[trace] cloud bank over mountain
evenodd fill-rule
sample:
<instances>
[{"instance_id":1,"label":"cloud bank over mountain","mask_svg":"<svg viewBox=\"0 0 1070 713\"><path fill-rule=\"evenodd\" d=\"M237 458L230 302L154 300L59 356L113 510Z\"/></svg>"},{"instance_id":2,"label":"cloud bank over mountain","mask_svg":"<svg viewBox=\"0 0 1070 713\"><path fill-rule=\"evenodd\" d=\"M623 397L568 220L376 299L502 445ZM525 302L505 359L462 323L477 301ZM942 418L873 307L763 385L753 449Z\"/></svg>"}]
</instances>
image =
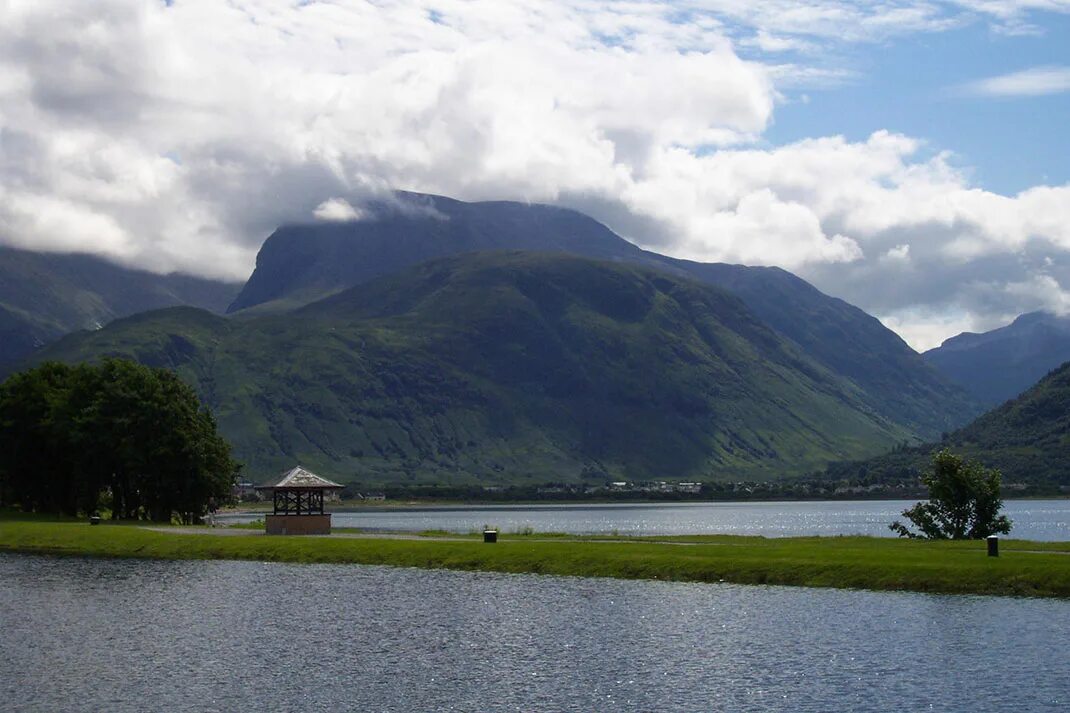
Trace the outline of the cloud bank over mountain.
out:
<instances>
[{"instance_id":1,"label":"cloud bank over mountain","mask_svg":"<svg viewBox=\"0 0 1070 713\"><path fill-rule=\"evenodd\" d=\"M39 250L89 251L147 269L232 278L248 276L261 240L280 222L358 219L362 202L397 188L467 198L551 202L584 210L643 247L690 259L782 265L882 317L916 346L925 348L962 325L983 329L1018 311L1070 305L1070 185L1036 186L1011 196L985 191L941 148L879 126L863 141L826 135L774 146L763 139L790 87L841 76L828 60L836 45L947 31L964 23L988 23L994 33L1038 32L1037 12L1070 12L1067 2L902 2L860 6L853 3L705 0L672 3L571 1L284 2L103 0L93 3L13 0L0 5L0 243Z\"/></svg>"}]
</instances>

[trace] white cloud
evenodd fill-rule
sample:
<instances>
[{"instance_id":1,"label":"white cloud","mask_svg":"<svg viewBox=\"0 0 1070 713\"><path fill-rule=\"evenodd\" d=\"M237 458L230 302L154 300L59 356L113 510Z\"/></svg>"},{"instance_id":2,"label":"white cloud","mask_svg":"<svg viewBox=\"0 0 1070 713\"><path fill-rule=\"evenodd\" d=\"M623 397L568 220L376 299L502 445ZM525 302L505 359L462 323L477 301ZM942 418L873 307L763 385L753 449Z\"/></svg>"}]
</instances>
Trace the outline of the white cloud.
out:
<instances>
[{"instance_id":1,"label":"white cloud","mask_svg":"<svg viewBox=\"0 0 1070 713\"><path fill-rule=\"evenodd\" d=\"M634 213L655 218L667 225L663 238L649 245L693 258L780 265L795 270L814 263L854 261L869 253L867 245L879 246L895 238L882 252L906 242L901 238L910 234L927 243L926 261L962 263L990 255L1016 252L1034 240L1070 251L1070 186L1033 188L1012 198L977 189L940 154L922 161L915 158L921 147L918 141L899 135L876 131L866 142L851 143L840 137L807 140L770 150L723 150L703 157L675 149L661 151L640 180L635 181L621 197Z\"/></svg>"},{"instance_id":2,"label":"white cloud","mask_svg":"<svg viewBox=\"0 0 1070 713\"><path fill-rule=\"evenodd\" d=\"M407 188L465 196L552 199L562 190L614 193L633 180L661 147L731 145L760 135L771 116L776 93L763 66L739 59L715 22L675 23L672 8L655 3L527 3L520 0L438 1L421 8L406 2L294 3L274 0L238 5L196 0L166 5L135 0L105 0L90 4L44 1L0 5L0 181L4 186L0 240L68 250L78 233L14 219L20 206L48 199L81 216L82 227L101 226L99 246L84 246L154 269L181 269L239 278L249 273L258 243L278 223L307 216L331 196L355 202L370 189ZM202 259L192 243L225 245L225 259Z\"/></svg>"},{"instance_id":3,"label":"white cloud","mask_svg":"<svg viewBox=\"0 0 1070 713\"><path fill-rule=\"evenodd\" d=\"M743 38L739 43L745 47L753 47L765 53L796 52L812 52L817 50L817 46L812 42L799 38L771 34L763 29L759 29L753 36Z\"/></svg>"},{"instance_id":4,"label":"white cloud","mask_svg":"<svg viewBox=\"0 0 1070 713\"><path fill-rule=\"evenodd\" d=\"M953 0L953 4L988 18L993 29L1000 33L1014 35L1043 34L1043 29L1029 21L1032 13L1043 12L1070 13L1070 1L1066 0Z\"/></svg>"},{"instance_id":5,"label":"white cloud","mask_svg":"<svg viewBox=\"0 0 1070 713\"><path fill-rule=\"evenodd\" d=\"M766 69L769 76L779 89L817 88L826 89L837 87L858 80L859 76L856 72L847 69L831 67L821 67L792 63L768 65Z\"/></svg>"},{"instance_id":6,"label":"white cloud","mask_svg":"<svg viewBox=\"0 0 1070 713\"><path fill-rule=\"evenodd\" d=\"M886 264L895 264L906 265L910 263L910 244L900 244L886 251L879 259Z\"/></svg>"},{"instance_id":7,"label":"white cloud","mask_svg":"<svg viewBox=\"0 0 1070 713\"><path fill-rule=\"evenodd\" d=\"M892 2L859 2L851 0L691 0L683 4L694 9L714 12L719 16L752 30L753 34L744 38L745 44L774 52L815 50L815 44L803 38L837 42L880 42L910 33L939 33L981 21L996 33L1010 35L1043 34L1043 27L1032 21L1037 13L1070 13L1070 3L1065 0L896 0Z\"/></svg>"},{"instance_id":8,"label":"white cloud","mask_svg":"<svg viewBox=\"0 0 1070 713\"><path fill-rule=\"evenodd\" d=\"M934 306L930 305L911 305L880 315L881 322L899 334L916 350L923 351L937 347L947 338L965 332L984 332L1009 324L1021 313L1041 310L1062 316L1070 315L1070 290L1064 289L1056 278L1045 274L1035 274L1022 280L970 285L966 293L973 292L973 297L982 296L986 298L989 308L979 312L974 304L965 302ZM1001 310L995 305L1014 305L1013 309Z\"/></svg>"},{"instance_id":9,"label":"white cloud","mask_svg":"<svg viewBox=\"0 0 1070 713\"><path fill-rule=\"evenodd\" d=\"M1037 96L1062 93L1070 90L1070 67L1060 66L1044 66L984 79L969 83L959 88L959 92L971 95L1003 97L1024 96Z\"/></svg>"},{"instance_id":10,"label":"white cloud","mask_svg":"<svg viewBox=\"0 0 1070 713\"><path fill-rule=\"evenodd\" d=\"M954 4L919 0L915 2L852 2L848 0L692 0L683 4L690 7L710 11L741 25L756 29L752 42L760 46L766 37L780 45L779 50L792 49L783 44L793 38L808 37L850 42L879 41L892 36L915 32L939 32L963 23L961 9Z\"/></svg>"},{"instance_id":11,"label":"white cloud","mask_svg":"<svg viewBox=\"0 0 1070 713\"><path fill-rule=\"evenodd\" d=\"M893 313L879 316L881 321L885 326L899 334L911 347L920 352L940 346L946 338L965 332L972 332L986 331L1006 323L1007 319L990 325L979 326L975 316L962 311L951 310L934 312L923 307L909 307Z\"/></svg>"},{"instance_id":12,"label":"white cloud","mask_svg":"<svg viewBox=\"0 0 1070 713\"><path fill-rule=\"evenodd\" d=\"M1063 289L1058 280L1050 275L1042 274L1037 274L1024 281L1007 283L1004 288L1008 294L1020 298L1024 298L1024 302L1033 306L1029 311L1042 310L1062 316L1070 314L1070 290Z\"/></svg>"},{"instance_id":13,"label":"white cloud","mask_svg":"<svg viewBox=\"0 0 1070 713\"><path fill-rule=\"evenodd\" d=\"M509 199L555 202L588 210L639 244L688 258L781 265L880 314L898 314L915 302L890 284L889 274L942 309L999 311L1030 296L1003 288L996 296L969 288L964 265L1000 264L1003 282L1028 282L1041 268L1013 260L1037 245L1058 258L1070 249L1070 186L1040 186L1009 197L977 189L943 154L931 155L920 139L879 130L863 142L823 136L773 148L758 148L784 87L822 85L853 79L847 70L806 59L837 43L878 41L907 32L938 32L981 17L1000 23L1026 22L1034 9L1065 10L1064 3L989 3L694 0L655 2L472 0L295 3L287 0L253 2L106 0L89 3L43 1L0 3L0 241L37 249L93 251L148 268L245 278L264 237L283 221L357 219L363 200L394 188L440 193L466 199ZM740 58L738 46L774 53L772 64ZM953 272L961 281L932 279ZM1051 279L1070 284L1054 267Z\"/></svg>"},{"instance_id":14,"label":"white cloud","mask_svg":"<svg viewBox=\"0 0 1070 713\"><path fill-rule=\"evenodd\" d=\"M312 215L317 220L329 222L342 222L357 221L364 217L363 212L355 208L347 201L341 198L332 198L325 201L315 208Z\"/></svg>"}]
</instances>

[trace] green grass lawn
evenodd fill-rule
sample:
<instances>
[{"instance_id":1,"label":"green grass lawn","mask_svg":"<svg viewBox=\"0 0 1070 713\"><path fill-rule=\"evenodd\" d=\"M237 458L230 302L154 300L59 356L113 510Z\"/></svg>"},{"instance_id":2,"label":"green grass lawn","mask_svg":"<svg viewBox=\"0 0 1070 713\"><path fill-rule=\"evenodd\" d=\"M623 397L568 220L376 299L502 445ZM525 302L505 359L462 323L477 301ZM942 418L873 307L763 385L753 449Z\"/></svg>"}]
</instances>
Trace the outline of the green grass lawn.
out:
<instances>
[{"instance_id":1,"label":"green grass lawn","mask_svg":"<svg viewBox=\"0 0 1070 713\"><path fill-rule=\"evenodd\" d=\"M1030 596L1070 597L1070 553L1070 543L1045 543L1015 540L1001 541L1001 558L988 558L983 542L927 542L865 537L767 538L726 536L612 540L503 534L495 545L476 540L452 541L434 537L407 539L200 534L182 533L178 527L159 532L128 524L91 526L84 522L4 518L0 520L0 551L114 557L136 557L170 559L236 559L306 563L350 563L505 572L704 582L719 582Z\"/></svg>"}]
</instances>

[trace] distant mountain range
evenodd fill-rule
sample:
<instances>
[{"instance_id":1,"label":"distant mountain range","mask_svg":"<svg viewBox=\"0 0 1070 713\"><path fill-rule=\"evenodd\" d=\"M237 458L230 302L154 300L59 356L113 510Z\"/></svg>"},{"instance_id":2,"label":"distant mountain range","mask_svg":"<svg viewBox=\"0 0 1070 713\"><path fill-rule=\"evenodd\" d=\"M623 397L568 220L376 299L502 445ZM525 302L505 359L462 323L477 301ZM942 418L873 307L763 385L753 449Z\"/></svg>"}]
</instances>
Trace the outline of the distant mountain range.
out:
<instances>
[{"instance_id":1,"label":"distant mountain range","mask_svg":"<svg viewBox=\"0 0 1070 713\"><path fill-rule=\"evenodd\" d=\"M976 400L988 409L1017 396L1034 384L1047 373L1070 359L1070 317L1061 317L1045 312L1034 312L1021 315L1010 325L985 333L964 333L946 340L941 346L923 353L926 361L972 394Z\"/></svg>"},{"instance_id":2,"label":"distant mountain range","mask_svg":"<svg viewBox=\"0 0 1070 713\"><path fill-rule=\"evenodd\" d=\"M177 305L190 305L222 313L239 291L241 285L178 275L162 275L122 267L90 255L39 253L0 246L0 373L46 344L71 331L98 328L114 319L153 309Z\"/></svg>"},{"instance_id":3,"label":"distant mountain range","mask_svg":"<svg viewBox=\"0 0 1070 713\"><path fill-rule=\"evenodd\" d=\"M340 476L360 473L362 480L566 479L581 471L631 477L775 477L881 451L896 442L934 438L980 413L977 404L876 319L781 269L695 263L641 250L596 221L572 210L515 203L464 203L434 196L399 194L398 200L373 207L367 220L281 227L262 246L253 275L241 290L208 281L190 282L138 272L129 282L141 291L125 300L110 290L128 272L97 260L80 272L58 259L56 275L21 280L37 320L50 313L32 288L61 284L59 306L69 310L89 293L109 307L100 323L159 301L218 309L232 295L227 319L191 308L141 313L90 333L78 332L33 356L74 361L120 355L178 370L217 412L224 432L253 471L278 468L298 460ZM87 325L82 311L59 323L49 335Z\"/></svg>"},{"instance_id":4,"label":"distant mountain range","mask_svg":"<svg viewBox=\"0 0 1070 713\"><path fill-rule=\"evenodd\" d=\"M856 385L824 368L756 318L738 298L718 288L649 268L556 254L511 252L471 254L431 261L294 310L226 319L188 308L167 309L116 321L103 330L66 337L41 355L73 362L117 355L173 369L194 384L251 472L263 474L295 461L361 482L517 483L580 479L584 471L599 479L778 477L822 467L828 460L876 452L910 435L907 429L870 410Z\"/></svg>"},{"instance_id":5,"label":"distant mountain range","mask_svg":"<svg viewBox=\"0 0 1070 713\"><path fill-rule=\"evenodd\" d=\"M967 426L945 435L939 442L903 449L861 462L833 464L827 473L835 478L869 479L877 483L913 478L927 466L931 453L944 447L1003 471L1005 483L1026 483L1044 486L1070 486L1070 361L1053 370L1025 392L978 418Z\"/></svg>"}]
</instances>

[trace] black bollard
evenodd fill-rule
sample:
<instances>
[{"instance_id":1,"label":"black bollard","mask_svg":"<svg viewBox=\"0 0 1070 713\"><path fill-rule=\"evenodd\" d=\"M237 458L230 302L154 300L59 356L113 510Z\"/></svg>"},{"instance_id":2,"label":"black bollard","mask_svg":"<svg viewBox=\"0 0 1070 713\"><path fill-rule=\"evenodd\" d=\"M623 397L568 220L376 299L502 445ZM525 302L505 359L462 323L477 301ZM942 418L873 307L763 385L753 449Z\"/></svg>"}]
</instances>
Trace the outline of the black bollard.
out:
<instances>
[{"instance_id":1,"label":"black bollard","mask_svg":"<svg viewBox=\"0 0 1070 713\"><path fill-rule=\"evenodd\" d=\"M998 549L999 541L999 537L995 535L991 535L986 538L987 542L987 553L989 557L998 557L999 555Z\"/></svg>"},{"instance_id":2,"label":"black bollard","mask_svg":"<svg viewBox=\"0 0 1070 713\"><path fill-rule=\"evenodd\" d=\"M498 531L491 529L487 529L483 531L484 543L496 543L497 539Z\"/></svg>"}]
</instances>

